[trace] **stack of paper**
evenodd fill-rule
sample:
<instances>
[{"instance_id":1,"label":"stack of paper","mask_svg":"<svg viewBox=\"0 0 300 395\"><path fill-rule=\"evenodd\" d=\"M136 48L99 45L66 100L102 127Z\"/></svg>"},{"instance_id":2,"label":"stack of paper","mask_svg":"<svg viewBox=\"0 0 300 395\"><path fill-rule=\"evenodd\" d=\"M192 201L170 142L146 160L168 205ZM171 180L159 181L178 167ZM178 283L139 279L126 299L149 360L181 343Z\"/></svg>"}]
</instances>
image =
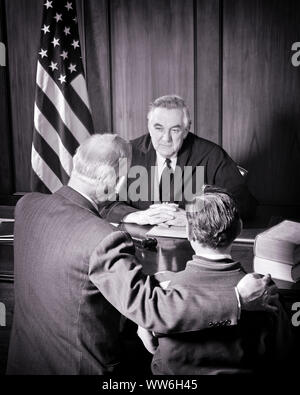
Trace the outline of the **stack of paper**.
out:
<instances>
[{"instance_id":1,"label":"stack of paper","mask_svg":"<svg viewBox=\"0 0 300 395\"><path fill-rule=\"evenodd\" d=\"M147 236L154 237L160 237L181 238L187 238L187 231L186 227L182 227L172 226L168 227L158 226L154 226L151 230L146 233Z\"/></svg>"},{"instance_id":2,"label":"stack of paper","mask_svg":"<svg viewBox=\"0 0 300 395\"><path fill-rule=\"evenodd\" d=\"M152 228L151 230L146 233L147 236L156 237L160 237L181 238L187 238L187 229L184 227L179 227L175 226L165 227L157 225ZM240 235L235 239L235 243L255 244L254 243L256 235L263 231L263 229L243 229Z\"/></svg>"}]
</instances>

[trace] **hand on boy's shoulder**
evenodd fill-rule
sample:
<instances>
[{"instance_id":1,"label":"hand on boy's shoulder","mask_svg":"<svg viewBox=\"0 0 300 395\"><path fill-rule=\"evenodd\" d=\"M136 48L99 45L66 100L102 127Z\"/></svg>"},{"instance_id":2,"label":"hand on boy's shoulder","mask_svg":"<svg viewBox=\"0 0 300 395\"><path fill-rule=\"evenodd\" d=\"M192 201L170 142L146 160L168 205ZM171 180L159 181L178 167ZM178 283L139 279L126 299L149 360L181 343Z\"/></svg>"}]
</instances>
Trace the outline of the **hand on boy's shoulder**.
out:
<instances>
[{"instance_id":1,"label":"hand on boy's shoulder","mask_svg":"<svg viewBox=\"0 0 300 395\"><path fill-rule=\"evenodd\" d=\"M263 276L257 273L250 273L243 277L237 285L237 289L240 297L241 306L242 310L262 311L270 311L274 312L278 311L278 290L270 275Z\"/></svg>"}]
</instances>

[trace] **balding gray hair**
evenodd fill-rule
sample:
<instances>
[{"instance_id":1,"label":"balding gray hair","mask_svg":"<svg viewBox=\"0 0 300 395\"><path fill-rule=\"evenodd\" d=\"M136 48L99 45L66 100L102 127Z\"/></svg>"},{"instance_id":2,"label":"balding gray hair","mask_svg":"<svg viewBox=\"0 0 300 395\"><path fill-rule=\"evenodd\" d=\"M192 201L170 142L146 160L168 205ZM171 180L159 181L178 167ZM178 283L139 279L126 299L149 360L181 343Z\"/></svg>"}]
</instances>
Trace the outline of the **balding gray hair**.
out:
<instances>
[{"instance_id":1,"label":"balding gray hair","mask_svg":"<svg viewBox=\"0 0 300 395\"><path fill-rule=\"evenodd\" d=\"M89 183L100 183L112 189L116 181L116 174L118 177L118 172L120 161L122 158L130 160L131 156L131 151L130 144L120 137L113 134L95 134L83 142L78 148L73 158L73 168L71 176Z\"/></svg>"}]
</instances>

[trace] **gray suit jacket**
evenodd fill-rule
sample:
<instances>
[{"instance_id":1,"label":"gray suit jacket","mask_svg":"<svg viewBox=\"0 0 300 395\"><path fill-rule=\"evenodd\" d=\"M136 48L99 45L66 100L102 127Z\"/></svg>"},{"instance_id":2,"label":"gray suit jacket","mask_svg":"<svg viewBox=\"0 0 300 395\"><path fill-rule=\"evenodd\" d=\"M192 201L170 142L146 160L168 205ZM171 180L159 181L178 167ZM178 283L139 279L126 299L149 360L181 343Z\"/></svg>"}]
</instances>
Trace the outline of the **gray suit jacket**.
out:
<instances>
[{"instance_id":1,"label":"gray suit jacket","mask_svg":"<svg viewBox=\"0 0 300 395\"><path fill-rule=\"evenodd\" d=\"M262 311L243 311L238 325L234 326L229 325L228 321L217 321L211 322L211 329L163 336L158 338L158 348L153 358L152 368L153 374L178 375L184 374L193 375L239 374L260 373L273 373L277 371L283 372L291 356L291 352L294 343L291 331L291 324L282 306L279 302L277 313ZM222 289L231 288L237 284L245 274L239 262L235 262L229 259L218 261L210 260L203 257L193 256L193 260L187 262L186 269L176 273L165 272L160 275L160 281L169 280L168 288L176 287L180 284L189 284L190 288L206 288L213 293L222 286Z\"/></svg>"},{"instance_id":2,"label":"gray suit jacket","mask_svg":"<svg viewBox=\"0 0 300 395\"><path fill-rule=\"evenodd\" d=\"M213 319L219 320L230 319L234 326L237 321L237 303L234 289L216 291L213 295L201 289L196 293L185 286L169 291L162 290L154 278L145 276L142 272L142 267L135 259L133 242L127 233L116 231L100 217L88 200L69 187L64 187L52 195L33 193L25 196L18 203L16 209L14 254L15 262L15 307L7 370L7 374L102 374L119 371L122 347L120 340L120 319L122 314L145 328L159 332L168 333L193 330L208 327L208 323Z\"/></svg>"}]
</instances>

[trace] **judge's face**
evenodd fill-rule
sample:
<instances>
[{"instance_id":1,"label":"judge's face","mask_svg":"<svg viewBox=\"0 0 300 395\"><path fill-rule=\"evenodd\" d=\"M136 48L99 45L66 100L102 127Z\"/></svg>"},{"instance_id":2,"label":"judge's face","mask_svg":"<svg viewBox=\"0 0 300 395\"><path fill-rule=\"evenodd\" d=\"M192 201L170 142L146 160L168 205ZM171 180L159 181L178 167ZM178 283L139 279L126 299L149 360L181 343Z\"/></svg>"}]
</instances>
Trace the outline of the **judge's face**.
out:
<instances>
[{"instance_id":1,"label":"judge's face","mask_svg":"<svg viewBox=\"0 0 300 395\"><path fill-rule=\"evenodd\" d=\"M170 158L176 156L181 147L184 140L188 132L184 126L184 114L182 109L155 108L149 115L148 123L148 127L154 149L162 156L165 158Z\"/></svg>"}]
</instances>

